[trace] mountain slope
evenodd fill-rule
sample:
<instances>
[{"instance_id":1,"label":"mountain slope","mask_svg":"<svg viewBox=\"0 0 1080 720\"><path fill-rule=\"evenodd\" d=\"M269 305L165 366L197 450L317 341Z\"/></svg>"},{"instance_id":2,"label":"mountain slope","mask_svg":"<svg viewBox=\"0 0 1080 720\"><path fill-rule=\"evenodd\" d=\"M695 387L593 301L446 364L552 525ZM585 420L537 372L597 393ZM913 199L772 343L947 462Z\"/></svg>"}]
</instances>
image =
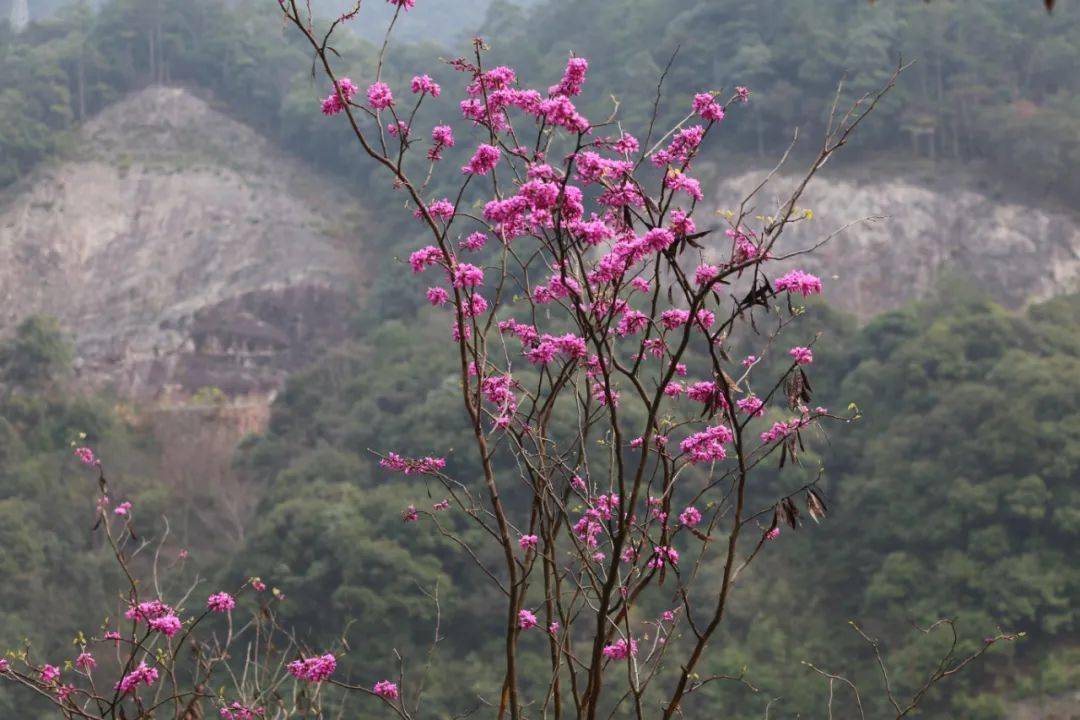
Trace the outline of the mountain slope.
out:
<instances>
[{"instance_id":1,"label":"mountain slope","mask_svg":"<svg viewBox=\"0 0 1080 720\"><path fill-rule=\"evenodd\" d=\"M945 175L947 163L926 175L825 173L814 178L799 206L813 210L813 219L788 229L778 243L777 256L810 247L850 224L817 251L784 262L784 267L799 267L827 278L826 300L864 319L927 296L941 281L956 278L984 290L1001 303L1014 308L1080 289L1080 223L1076 216L1013 201L1001 202L980 187L978 177L968 174ZM736 210L741 198L767 175L766 170L730 174L717 184L716 207ZM793 182L793 177L780 177L754 200L751 215L774 213Z\"/></svg>"},{"instance_id":2,"label":"mountain slope","mask_svg":"<svg viewBox=\"0 0 1080 720\"><path fill-rule=\"evenodd\" d=\"M301 164L285 156L250 129L226 117L183 89L152 87L111 106L83 127L73 156L39 170L0 198L0 295L4 303L0 332L32 313L55 314L75 336L82 373L94 384L112 382L125 394L154 397L173 390L188 394L209 385L237 394L273 390L319 346L343 337L354 286L361 277L354 228L362 217L353 201Z\"/></svg>"}]
</instances>

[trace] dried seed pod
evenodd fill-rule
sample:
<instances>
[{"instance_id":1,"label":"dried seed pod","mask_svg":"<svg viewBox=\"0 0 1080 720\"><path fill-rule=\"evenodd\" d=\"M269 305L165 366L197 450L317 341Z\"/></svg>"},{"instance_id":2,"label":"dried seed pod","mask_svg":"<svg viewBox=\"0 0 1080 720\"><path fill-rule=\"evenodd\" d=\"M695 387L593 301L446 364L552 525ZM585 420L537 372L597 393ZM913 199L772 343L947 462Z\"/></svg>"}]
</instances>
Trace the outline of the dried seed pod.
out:
<instances>
[{"instance_id":1,"label":"dried seed pod","mask_svg":"<svg viewBox=\"0 0 1080 720\"><path fill-rule=\"evenodd\" d=\"M826 517L827 512L827 508L820 494L815 489L811 488L807 490L806 502L809 515L815 522L819 522Z\"/></svg>"}]
</instances>

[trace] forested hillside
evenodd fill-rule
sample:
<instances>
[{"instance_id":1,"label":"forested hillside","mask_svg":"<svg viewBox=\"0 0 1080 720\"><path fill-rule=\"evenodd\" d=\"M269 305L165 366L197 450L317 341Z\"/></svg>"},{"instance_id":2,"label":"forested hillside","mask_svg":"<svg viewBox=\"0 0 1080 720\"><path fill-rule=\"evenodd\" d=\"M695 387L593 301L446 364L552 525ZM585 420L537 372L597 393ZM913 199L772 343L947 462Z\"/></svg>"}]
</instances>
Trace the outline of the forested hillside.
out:
<instances>
[{"instance_id":1,"label":"forested hillside","mask_svg":"<svg viewBox=\"0 0 1080 720\"><path fill-rule=\"evenodd\" d=\"M112 394L85 393L69 335L49 319L31 318L0 349L0 654L29 640L53 653L67 652L71 635L102 626L95 609L115 604L98 539L91 536L93 483L71 457L71 444L85 433L138 513L136 530L154 537L161 514L183 529L164 546L187 581L210 575L215 585L258 575L284 593L283 620L328 645L344 633L354 651L342 663L342 677L366 682L392 663L395 649L419 664L435 629L437 588L443 662L432 677L427 699L441 716L462 716L500 688L486 658L499 651L493 595L469 560L430 524L402 524L401 510L442 501L439 489L415 478L388 477L369 450L379 448L419 457L439 449L458 478L473 474L445 324L422 305L424 284L401 269L415 245L415 230L394 191L375 179L342 126L317 112L325 88L310 79L310 58L264 2L106 0L99 10L72 4L16 36L0 23L0 184L13 192L38 167L76 154L81 123L128 94L152 84L183 85L302 160L377 216L361 310L348 318L349 339L289 378L274 403L267 433L247 438L236 451L235 472L243 481L240 517L229 517L206 486L190 493L160 484L160 456L143 414ZM964 283L962 267L929 296L862 324L824 303L810 305L809 322L826 334L816 361L815 403L861 411L861 420L835 436L813 438L801 471L810 477L823 459L830 518L805 532L784 531L737 587L731 623L704 672L742 676L750 684L713 682L696 694L695 708L731 718L761 718L770 699L775 717L818 717L827 686L803 661L859 678L869 718L883 711L872 654L847 623L855 619L883 640L901 686L913 686L942 647L910 626L956 616L968 649L999 628L1027 636L929 698L925 718L969 720L1007 719L1016 700L1062 696L1079 688L1080 572L1073 558L1080 530L1080 297L1074 293L1013 312ZM1036 2L957 0L861 3L712 0L543 0L532 7L494 0L482 28L495 53L541 87L554 80L571 50L590 55L589 83L617 99L627 126L646 125L652 101L636 89L654 86L674 54L663 92L682 109L702 84L751 86L751 110L725 120L722 149L707 159L715 175L776 159L797 125L810 145L818 137L839 78L850 96L878 85L901 56L918 60L845 158L885 178L918 164L922 173L961 167L989 196L1018 199L1074 214L1080 159L1080 7L1062 2L1051 16ZM386 72L396 84L421 67L458 93L454 78L436 59L466 52L414 34ZM346 66L368 66L377 51L366 30L337 45ZM26 708L0 687L0 717L26 717ZM591 118L611 111L608 97L584 108ZM468 536L466 524L447 514L446 523Z\"/></svg>"},{"instance_id":2,"label":"forested hillside","mask_svg":"<svg viewBox=\"0 0 1080 720\"><path fill-rule=\"evenodd\" d=\"M1062 297L1015 317L970 291L948 290L932 301L883 316L861 329L821 307L812 312L834 351L822 351L817 390L829 405L857 404L864 418L849 431L816 440L803 472L815 473L817 456L829 467L824 486L833 506L829 521L805 531L784 533L738 591L732 623L709 672L740 674L762 691L717 684L706 695L730 717L757 718L766 699L783 694L787 710L809 712L820 706L824 685L801 664L805 659L875 685L867 648L846 625L855 619L883 637L900 684L914 683L941 648L909 627L955 616L969 646L998 627L1027 633L1027 639L933 697L929 718L1001 718L1016 698L1059 694L1076 687L1077 649L1066 639L1076 632L1080 576L1069 555L1080 531L1080 496L1074 483L1080 468L1080 395L1073 379L1080 371L1078 297ZM316 641L331 642L353 618L362 621L345 635L362 650L345 661L348 673L366 678L386 664L396 648L416 658L429 642L437 609L428 594L438 585L447 674L434 680L432 696L446 711L468 707L472 693L492 693L484 628L494 623L477 569L430 525L401 524L400 512L407 504L431 505L443 496L422 481L391 480L366 448L391 447L402 453L445 450L456 476L469 477L471 464L453 451L468 442L456 402L452 363L426 317L366 326L356 341L291 379L275 406L268 435L252 439L239 451L243 471L259 481L259 503L239 548L213 530L192 548L194 569L231 557L225 579L259 574L287 593L283 618ZM10 576L1 641L10 648L24 637L41 638L41 628L92 629L99 623L71 593L70 582L102 598L101 556L87 540L90 485L68 456L67 442L82 430L119 465L116 474L139 507L146 532L166 506L175 523L178 499L143 475L152 447L102 399L61 400L56 390L66 360L64 347L47 324L29 325L4 349L3 545ZM59 493L70 516L62 523L41 504ZM45 607L29 599L41 591L55 599ZM868 693L872 708L882 694ZM22 360L11 361L18 342Z\"/></svg>"}]
</instances>

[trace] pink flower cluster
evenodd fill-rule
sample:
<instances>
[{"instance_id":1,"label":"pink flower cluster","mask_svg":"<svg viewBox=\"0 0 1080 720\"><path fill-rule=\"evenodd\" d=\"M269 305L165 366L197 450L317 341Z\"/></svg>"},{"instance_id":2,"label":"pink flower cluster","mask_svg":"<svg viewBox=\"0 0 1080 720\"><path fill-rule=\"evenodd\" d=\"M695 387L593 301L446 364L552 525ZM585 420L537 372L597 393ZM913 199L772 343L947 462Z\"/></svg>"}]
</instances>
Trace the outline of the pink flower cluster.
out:
<instances>
[{"instance_id":1,"label":"pink flower cluster","mask_svg":"<svg viewBox=\"0 0 1080 720\"><path fill-rule=\"evenodd\" d=\"M91 466L96 466L100 465L100 461L96 457L92 449L88 447L83 446L75 449L74 454L84 465Z\"/></svg>"},{"instance_id":2,"label":"pink flower cluster","mask_svg":"<svg viewBox=\"0 0 1080 720\"><path fill-rule=\"evenodd\" d=\"M764 415L765 411L763 401L755 395L751 395L737 401L736 404L738 408L752 417L758 417Z\"/></svg>"},{"instance_id":3,"label":"pink flower cluster","mask_svg":"<svg viewBox=\"0 0 1080 720\"><path fill-rule=\"evenodd\" d=\"M818 277L800 270L793 270L777 279L774 284L775 289L779 291L787 291L793 293L799 293L805 297L816 294L822 293L822 282Z\"/></svg>"},{"instance_id":4,"label":"pink flower cluster","mask_svg":"<svg viewBox=\"0 0 1080 720\"><path fill-rule=\"evenodd\" d=\"M658 546L647 564L648 569L660 569L666 562L672 566L677 566L679 561L679 554L675 548L668 546Z\"/></svg>"},{"instance_id":5,"label":"pink flower cluster","mask_svg":"<svg viewBox=\"0 0 1080 720\"><path fill-rule=\"evenodd\" d=\"M619 639L619 640L604 647L602 651L603 656L612 660L623 660L632 657L636 657L638 651L638 647L636 641L632 639Z\"/></svg>"},{"instance_id":6,"label":"pink flower cluster","mask_svg":"<svg viewBox=\"0 0 1080 720\"><path fill-rule=\"evenodd\" d=\"M722 425L716 425L694 434L683 440L680 445L682 452L687 454L689 462L693 464L709 463L726 459L726 451L722 444L732 442L733 435L730 429Z\"/></svg>"},{"instance_id":7,"label":"pink flower cluster","mask_svg":"<svg viewBox=\"0 0 1080 720\"><path fill-rule=\"evenodd\" d=\"M388 680L384 680L376 683L373 688L373 692L378 696L386 700L397 700L399 696L398 686L394 683Z\"/></svg>"},{"instance_id":8,"label":"pink flower cluster","mask_svg":"<svg viewBox=\"0 0 1080 720\"><path fill-rule=\"evenodd\" d=\"M411 91L415 94L429 94L433 97L439 97L441 93L441 86L433 80L428 74L413 76L411 83Z\"/></svg>"},{"instance_id":9,"label":"pink flower cluster","mask_svg":"<svg viewBox=\"0 0 1080 720\"><path fill-rule=\"evenodd\" d=\"M585 58L571 57L568 61L563 77L558 85L549 88L549 95L558 95L575 96L581 93L588 67L588 62Z\"/></svg>"},{"instance_id":10,"label":"pink flower cluster","mask_svg":"<svg viewBox=\"0 0 1080 720\"><path fill-rule=\"evenodd\" d=\"M329 94L322 102L322 113L328 116L337 114L341 112L345 109L345 104L349 102L359 89L348 77L340 79L336 83L336 91Z\"/></svg>"},{"instance_id":11,"label":"pink flower cluster","mask_svg":"<svg viewBox=\"0 0 1080 720\"><path fill-rule=\"evenodd\" d=\"M235 598L227 592L220 592L210 596L207 601L207 606L209 610L219 613L225 613L235 608L236 604Z\"/></svg>"},{"instance_id":12,"label":"pink flower cluster","mask_svg":"<svg viewBox=\"0 0 1080 720\"><path fill-rule=\"evenodd\" d=\"M693 527L699 524L702 520L702 514L695 506L689 506L679 515L679 519L682 524L688 527Z\"/></svg>"},{"instance_id":13,"label":"pink flower cluster","mask_svg":"<svg viewBox=\"0 0 1080 720\"><path fill-rule=\"evenodd\" d=\"M724 119L725 115L724 109L720 104L716 102L715 97L710 93L700 93L694 96L692 105L694 112L699 115L702 119L712 122L718 122Z\"/></svg>"},{"instance_id":14,"label":"pink flower cluster","mask_svg":"<svg viewBox=\"0 0 1080 720\"><path fill-rule=\"evenodd\" d=\"M534 613L527 609L523 609L518 613L519 627L522 629L529 629L537 625L538 621Z\"/></svg>"},{"instance_id":15,"label":"pink flower cluster","mask_svg":"<svg viewBox=\"0 0 1080 720\"><path fill-rule=\"evenodd\" d=\"M419 459L412 459L403 457L393 452L388 452L386 457L380 460L379 465L383 468L400 472L406 475L417 474L435 474L445 468L446 464L445 459L430 456Z\"/></svg>"},{"instance_id":16,"label":"pink flower cluster","mask_svg":"<svg viewBox=\"0 0 1080 720\"><path fill-rule=\"evenodd\" d=\"M135 690L139 683L149 686L158 680L159 674L157 668L147 666L145 662L140 662L139 666L131 672L127 674L116 684L115 688L121 695L125 695Z\"/></svg>"},{"instance_id":17,"label":"pink flower cluster","mask_svg":"<svg viewBox=\"0 0 1080 720\"><path fill-rule=\"evenodd\" d=\"M427 158L434 162L442 159L442 149L455 146L455 141L451 126L439 125L433 128L431 134L434 145L427 153Z\"/></svg>"},{"instance_id":18,"label":"pink flower cluster","mask_svg":"<svg viewBox=\"0 0 1080 720\"><path fill-rule=\"evenodd\" d=\"M237 702L221 708L219 714L222 720L257 720L265 716L265 709L260 707L258 708L249 708Z\"/></svg>"},{"instance_id":19,"label":"pink flower cluster","mask_svg":"<svg viewBox=\"0 0 1080 720\"><path fill-rule=\"evenodd\" d=\"M289 663L287 667L289 673L298 679L309 682L320 682L329 678L336 669L337 662L335 656L329 652L321 656L297 659Z\"/></svg>"},{"instance_id":20,"label":"pink flower cluster","mask_svg":"<svg viewBox=\"0 0 1080 720\"><path fill-rule=\"evenodd\" d=\"M501 157L501 151L497 147L487 144L481 144L477 149L467 165L462 167L462 174L478 175L482 176L487 174L496 167Z\"/></svg>"},{"instance_id":21,"label":"pink flower cluster","mask_svg":"<svg viewBox=\"0 0 1080 720\"><path fill-rule=\"evenodd\" d=\"M169 637L174 636L183 625L170 606L158 600L153 600L140 603L128 609L125 613L126 618L132 620L146 622L150 629L164 634Z\"/></svg>"},{"instance_id":22,"label":"pink flower cluster","mask_svg":"<svg viewBox=\"0 0 1080 720\"><path fill-rule=\"evenodd\" d=\"M385 82L376 82L369 86L366 93L368 103L374 110L383 110L391 107L394 103L393 95L389 86Z\"/></svg>"},{"instance_id":23,"label":"pink flower cluster","mask_svg":"<svg viewBox=\"0 0 1080 720\"><path fill-rule=\"evenodd\" d=\"M813 356L811 348L800 346L790 348L789 353L797 365L805 365L813 363Z\"/></svg>"}]
</instances>

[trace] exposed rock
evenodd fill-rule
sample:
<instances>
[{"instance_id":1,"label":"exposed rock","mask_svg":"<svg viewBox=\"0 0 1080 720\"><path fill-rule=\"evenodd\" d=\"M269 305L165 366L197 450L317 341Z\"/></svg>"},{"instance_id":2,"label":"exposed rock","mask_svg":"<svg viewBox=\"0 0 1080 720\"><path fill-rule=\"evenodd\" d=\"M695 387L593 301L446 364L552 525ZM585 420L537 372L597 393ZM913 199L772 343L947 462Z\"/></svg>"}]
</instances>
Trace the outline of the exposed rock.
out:
<instances>
[{"instance_id":1,"label":"exposed rock","mask_svg":"<svg viewBox=\"0 0 1080 720\"><path fill-rule=\"evenodd\" d=\"M356 230L362 218L355 202L298 162L283 155L252 130L218 112L184 89L155 87L129 97L88 122L80 135L77 153L34 173L0 199L0 333L34 312L54 315L75 334L81 374L97 386L112 382L121 393L144 398L189 394L205 386L217 386L232 395L271 392L315 351L344 337L352 298L361 278Z\"/></svg>"},{"instance_id":2,"label":"exposed rock","mask_svg":"<svg viewBox=\"0 0 1080 720\"><path fill-rule=\"evenodd\" d=\"M799 267L824 277L827 299L864 319L929 293L941 277L954 274L989 292L1000 302L1013 307L1080 289L1080 222L1075 216L1019 204L1001 203L963 183L964 177L926 181L902 177L860 178L824 174L814 178L799 205L813 210L813 219L786 230L774 252L778 255L809 247L850 222L872 217L884 219L856 224L813 253L784 262L785 267ZM719 182L717 207L734 209L741 198L765 177L767 170L732 175ZM756 199L756 214L773 214L793 182L790 177L780 177Z\"/></svg>"}]
</instances>

